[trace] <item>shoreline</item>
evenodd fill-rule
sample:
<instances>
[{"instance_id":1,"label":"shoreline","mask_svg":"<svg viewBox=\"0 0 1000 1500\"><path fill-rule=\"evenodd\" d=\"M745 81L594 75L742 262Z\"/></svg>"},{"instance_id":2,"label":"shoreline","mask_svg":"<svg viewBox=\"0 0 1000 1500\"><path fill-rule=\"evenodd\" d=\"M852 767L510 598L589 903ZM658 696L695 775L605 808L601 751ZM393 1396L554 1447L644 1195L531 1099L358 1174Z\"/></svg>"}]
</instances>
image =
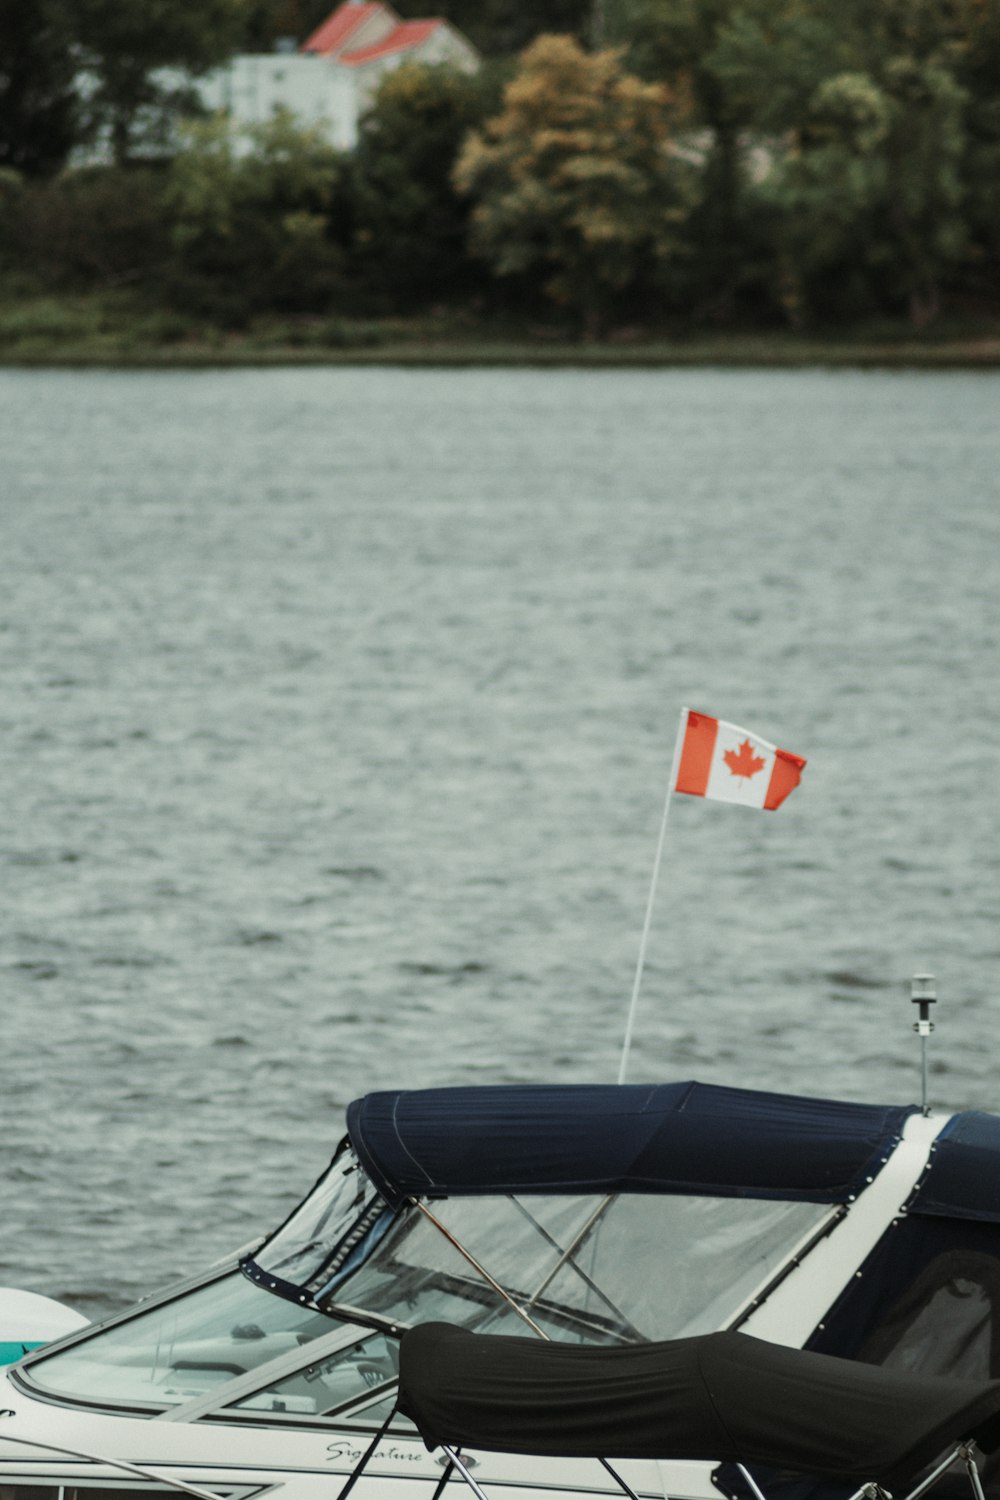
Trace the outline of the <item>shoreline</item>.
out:
<instances>
[{"instance_id":1,"label":"shoreline","mask_svg":"<svg viewBox=\"0 0 1000 1500\"><path fill-rule=\"evenodd\" d=\"M125 351L62 349L0 350L0 369L118 369L183 370L294 367L389 366L419 368L490 368L515 367L600 369L713 367L790 369L823 366L834 368L940 370L992 370L1000 368L1000 341L928 345L842 345L812 340L797 347L776 350L763 341L758 348L745 342L680 345L639 345L625 349L605 346L502 344L469 347L445 344L428 346L388 345L375 349L366 346L304 350L290 346L271 349L159 348L153 346Z\"/></svg>"},{"instance_id":2,"label":"shoreline","mask_svg":"<svg viewBox=\"0 0 1000 1500\"><path fill-rule=\"evenodd\" d=\"M684 367L779 368L827 367L989 370L1000 368L1000 338L975 340L844 342L814 338L793 342L735 336L730 339L637 342L633 344L506 341L395 342L302 348L291 343L264 347L242 340L226 344L134 345L126 348L40 342L0 349L0 368L23 369L145 368L150 369L185 369L349 366L472 367L680 368Z\"/></svg>"},{"instance_id":3,"label":"shoreline","mask_svg":"<svg viewBox=\"0 0 1000 1500\"><path fill-rule=\"evenodd\" d=\"M984 370L1000 368L1000 325L954 320L918 333L908 324L881 323L844 329L705 332L620 327L600 342L575 339L564 330L540 325L480 323L456 310L407 318L352 318L337 316L260 319L239 331L225 330L126 298L85 296L33 296L0 303L0 368L120 368L185 369L328 366L658 368L712 366L739 368L887 368Z\"/></svg>"}]
</instances>

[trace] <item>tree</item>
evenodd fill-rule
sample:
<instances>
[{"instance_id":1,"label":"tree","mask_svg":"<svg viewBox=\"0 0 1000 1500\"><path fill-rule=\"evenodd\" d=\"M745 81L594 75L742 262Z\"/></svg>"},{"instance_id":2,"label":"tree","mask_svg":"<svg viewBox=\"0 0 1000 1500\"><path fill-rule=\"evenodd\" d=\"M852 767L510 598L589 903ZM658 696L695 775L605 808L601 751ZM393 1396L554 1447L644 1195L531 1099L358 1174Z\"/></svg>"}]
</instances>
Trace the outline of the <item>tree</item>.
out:
<instances>
[{"instance_id":1,"label":"tree","mask_svg":"<svg viewBox=\"0 0 1000 1500\"><path fill-rule=\"evenodd\" d=\"M644 83L621 69L619 52L608 50L588 55L571 36L543 35L522 55L520 70L504 91L502 111L469 137L456 166L455 184L473 198L472 247L502 276L543 275L545 292L558 304L575 312L590 337L602 332L619 297L656 264L677 252L679 228L689 204L689 170L669 149L670 95L663 86Z\"/></svg>"},{"instance_id":2,"label":"tree","mask_svg":"<svg viewBox=\"0 0 1000 1500\"><path fill-rule=\"evenodd\" d=\"M82 291L130 288L158 289L161 285L170 227L163 199L163 173L154 167L132 166L124 170L105 165L72 169L43 179L18 178L19 191L5 195L0 182L0 262L5 270L13 272L19 285L52 291Z\"/></svg>"},{"instance_id":3,"label":"tree","mask_svg":"<svg viewBox=\"0 0 1000 1500\"><path fill-rule=\"evenodd\" d=\"M259 311L324 312L341 286L342 256L330 233L329 211L345 163L317 128L299 128L287 113L277 112L270 122L238 132L222 117L186 126L187 146L172 163L165 196L173 216L174 270L168 290L175 302L188 309L238 324Z\"/></svg>"},{"instance_id":4,"label":"tree","mask_svg":"<svg viewBox=\"0 0 1000 1500\"><path fill-rule=\"evenodd\" d=\"M938 311L940 273L960 258L966 243L959 168L964 141L960 121L965 96L945 70L898 59L884 68L880 83L863 73L843 73L824 81L814 93L799 149L779 162L762 185L762 194L779 209L778 235L790 307L830 317L884 310L904 310L921 327Z\"/></svg>"},{"instance_id":5,"label":"tree","mask_svg":"<svg viewBox=\"0 0 1000 1500\"><path fill-rule=\"evenodd\" d=\"M714 67L715 50L723 33L742 13L747 0L606 0L606 21L609 40L624 47L628 64L643 78L665 83L678 103L677 129L699 159L700 197L688 227L692 250L686 295L696 314L717 321L731 320L743 304L758 298L767 254L761 211L749 190L753 167L753 144L746 128L751 112L746 101ZM773 10L780 11L785 0L771 0Z\"/></svg>"},{"instance_id":6,"label":"tree","mask_svg":"<svg viewBox=\"0 0 1000 1500\"><path fill-rule=\"evenodd\" d=\"M224 60L238 40L240 15L236 0L89 0L75 0L75 26L90 134L106 135L117 164L127 161L139 139L163 145L168 141L170 125L177 112L190 106L191 96L184 74L201 72Z\"/></svg>"},{"instance_id":7,"label":"tree","mask_svg":"<svg viewBox=\"0 0 1000 1500\"><path fill-rule=\"evenodd\" d=\"M78 103L74 84L76 69L72 49L72 32L69 12L63 0L0 0L0 167L12 167L32 177L52 173L63 164L76 139L78 128Z\"/></svg>"},{"instance_id":8,"label":"tree","mask_svg":"<svg viewBox=\"0 0 1000 1500\"><path fill-rule=\"evenodd\" d=\"M353 244L360 279L385 299L405 303L451 297L470 288L473 276L466 247L469 207L451 182L455 161L467 133L489 111L485 99L497 100L488 83L450 67L408 64L387 75L362 121L352 171Z\"/></svg>"},{"instance_id":9,"label":"tree","mask_svg":"<svg viewBox=\"0 0 1000 1500\"><path fill-rule=\"evenodd\" d=\"M678 102L677 136L699 165L700 192L687 229L692 252L681 285L694 319L722 322L772 309L773 249L770 240L770 205L754 192L753 183L760 169L763 89L748 90L746 77L718 64L720 47L749 20L768 32L764 63L769 95L779 88L783 78L773 50L776 32L788 33L796 44L782 61L798 84L802 74L820 79L829 65L831 41L827 24L816 24L815 14L828 0L823 0L719 0L604 0L608 38L623 47L628 64L643 78L665 82Z\"/></svg>"},{"instance_id":10,"label":"tree","mask_svg":"<svg viewBox=\"0 0 1000 1500\"><path fill-rule=\"evenodd\" d=\"M964 0L814 0L810 6L769 7L763 0L748 0L722 31L708 63L757 130L771 137L771 164L758 195L773 210L782 292L793 318L813 312L824 316L906 310L918 325L937 311L941 281L962 258L968 235L961 171L967 152L966 117L968 94L955 73L962 48Z\"/></svg>"},{"instance_id":11,"label":"tree","mask_svg":"<svg viewBox=\"0 0 1000 1500\"><path fill-rule=\"evenodd\" d=\"M1000 295L1000 95L996 86L1000 73L1000 0L964 0L965 22L955 64L955 76L970 98L965 118L967 145L962 171L970 239L970 254L966 264L967 284L975 296L996 303Z\"/></svg>"}]
</instances>

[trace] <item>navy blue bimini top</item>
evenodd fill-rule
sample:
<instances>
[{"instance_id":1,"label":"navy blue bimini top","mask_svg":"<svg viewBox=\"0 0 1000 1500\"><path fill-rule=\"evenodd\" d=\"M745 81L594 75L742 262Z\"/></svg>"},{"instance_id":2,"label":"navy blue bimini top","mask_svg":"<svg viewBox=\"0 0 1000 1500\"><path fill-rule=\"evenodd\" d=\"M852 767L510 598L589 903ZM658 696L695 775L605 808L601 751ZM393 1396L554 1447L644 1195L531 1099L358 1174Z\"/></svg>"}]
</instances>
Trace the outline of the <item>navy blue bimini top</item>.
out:
<instances>
[{"instance_id":1,"label":"navy blue bimini top","mask_svg":"<svg viewBox=\"0 0 1000 1500\"><path fill-rule=\"evenodd\" d=\"M979 1111L968 1111L954 1116L945 1126L932 1148L927 1169L907 1205L908 1212L936 1217L958 1218L995 1223L1000 1222L1000 1117Z\"/></svg>"},{"instance_id":2,"label":"navy blue bimini top","mask_svg":"<svg viewBox=\"0 0 1000 1500\"><path fill-rule=\"evenodd\" d=\"M683 1082L667 1084L460 1087L371 1093L349 1105L348 1133L364 1170L393 1207L410 1197L506 1194L678 1193L838 1203L853 1199L878 1173L917 1106L883 1106L815 1099Z\"/></svg>"}]
</instances>

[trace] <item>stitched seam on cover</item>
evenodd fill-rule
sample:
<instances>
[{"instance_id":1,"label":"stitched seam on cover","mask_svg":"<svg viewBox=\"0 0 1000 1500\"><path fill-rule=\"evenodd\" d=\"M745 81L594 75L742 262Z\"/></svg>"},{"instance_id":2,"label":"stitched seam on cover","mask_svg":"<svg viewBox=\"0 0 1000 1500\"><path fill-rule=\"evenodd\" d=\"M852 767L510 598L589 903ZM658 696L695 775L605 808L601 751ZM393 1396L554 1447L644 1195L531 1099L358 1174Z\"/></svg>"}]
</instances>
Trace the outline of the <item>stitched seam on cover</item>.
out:
<instances>
[{"instance_id":1,"label":"stitched seam on cover","mask_svg":"<svg viewBox=\"0 0 1000 1500\"><path fill-rule=\"evenodd\" d=\"M428 1183L433 1184L433 1178L409 1149L403 1139L397 1121L397 1113L401 1096L397 1095L393 1105L392 1122L397 1141L401 1149L415 1167L424 1177Z\"/></svg>"}]
</instances>

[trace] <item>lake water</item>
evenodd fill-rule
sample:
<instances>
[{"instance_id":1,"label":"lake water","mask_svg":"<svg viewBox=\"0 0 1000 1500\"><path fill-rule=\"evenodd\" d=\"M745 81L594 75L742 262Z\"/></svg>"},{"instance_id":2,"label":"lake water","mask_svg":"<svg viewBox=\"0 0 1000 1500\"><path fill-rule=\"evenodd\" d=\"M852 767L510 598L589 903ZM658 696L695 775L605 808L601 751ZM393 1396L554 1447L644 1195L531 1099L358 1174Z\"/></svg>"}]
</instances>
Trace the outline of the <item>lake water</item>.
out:
<instances>
[{"instance_id":1,"label":"lake water","mask_svg":"<svg viewBox=\"0 0 1000 1500\"><path fill-rule=\"evenodd\" d=\"M94 1317L222 1254L276 1223L322 1169L340 1136L344 1104L369 1089L471 1081L615 1081L678 713L685 703L744 725L809 759L802 786L776 814L674 798L629 1073L630 1080L682 1078L893 1102L920 1098L908 976L927 965L940 981L930 1079L935 1103L998 1108L1000 909L1000 375L993 373L316 369L185 373L0 371L0 698L3 1218L0 1281L61 1296Z\"/></svg>"}]
</instances>

